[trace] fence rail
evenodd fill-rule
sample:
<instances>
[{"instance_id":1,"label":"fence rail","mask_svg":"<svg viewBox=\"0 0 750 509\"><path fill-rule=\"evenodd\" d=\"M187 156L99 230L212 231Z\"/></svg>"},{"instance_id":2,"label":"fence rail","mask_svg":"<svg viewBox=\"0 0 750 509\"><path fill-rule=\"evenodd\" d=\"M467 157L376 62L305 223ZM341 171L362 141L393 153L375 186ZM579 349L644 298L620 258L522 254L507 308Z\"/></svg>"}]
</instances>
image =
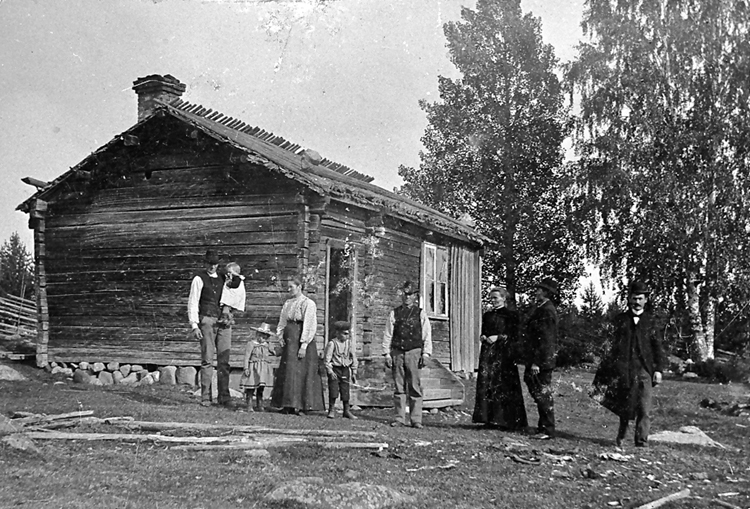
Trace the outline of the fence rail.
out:
<instances>
[{"instance_id":1,"label":"fence rail","mask_svg":"<svg viewBox=\"0 0 750 509\"><path fill-rule=\"evenodd\" d=\"M7 294L0 298L0 337L12 337L16 336L31 337L36 335L37 314L34 301Z\"/></svg>"}]
</instances>

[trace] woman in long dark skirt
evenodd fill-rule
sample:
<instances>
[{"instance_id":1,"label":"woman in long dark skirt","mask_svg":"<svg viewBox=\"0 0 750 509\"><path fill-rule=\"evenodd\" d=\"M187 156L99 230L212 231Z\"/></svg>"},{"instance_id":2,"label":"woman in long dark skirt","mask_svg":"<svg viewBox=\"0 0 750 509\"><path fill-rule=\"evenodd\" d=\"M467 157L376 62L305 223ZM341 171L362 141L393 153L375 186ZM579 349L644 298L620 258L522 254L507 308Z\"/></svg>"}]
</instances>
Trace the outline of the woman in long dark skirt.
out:
<instances>
[{"instance_id":1,"label":"woman in long dark skirt","mask_svg":"<svg viewBox=\"0 0 750 509\"><path fill-rule=\"evenodd\" d=\"M492 309L483 314L482 320L480 360L477 381L475 410L473 416L473 422L482 423L487 426L513 430L523 429L528 425L523 398L521 382L516 364L516 356L518 336L518 314L504 306L508 295L504 288L492 288L489 296Z\"/></svg>"},{"instance_id":2,"label":"woman in long dark skirt","mask_svg":"<svg viewBox=\"0 0 750 509\"><path fill-rule=\"evenodd\" d=\"M276 373L272 394L272 406L283 408L285 413L298 414L302 411L324 410L322 382L318 369L319 363L315 338L317 326L317 312L315 302L302 294L302 280L298 277L291 277L288 283L289 298L283 305L277 330L277 336L282 334L284 343L280 363Z\"/></svg>"}]
</instances>

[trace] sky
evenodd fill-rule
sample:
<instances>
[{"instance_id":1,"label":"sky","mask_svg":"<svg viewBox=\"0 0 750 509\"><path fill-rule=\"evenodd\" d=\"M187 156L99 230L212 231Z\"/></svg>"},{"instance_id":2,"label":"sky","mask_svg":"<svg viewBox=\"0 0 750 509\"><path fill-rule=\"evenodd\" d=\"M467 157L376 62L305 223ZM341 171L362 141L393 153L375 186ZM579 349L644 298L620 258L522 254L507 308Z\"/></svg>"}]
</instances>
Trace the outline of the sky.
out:
<instances>
[{"instance_id":1,"label":"sky","mask_svg":"<svg viewBox=\"0 0 750 509\"><path fill-rule=\"evenodd\" d=\"M459 77L449 58L442 27L445 22L459 20L462 5L473 9L476 0L295 0L284 2L257 0L0 0L0 216L0 242L16 231L31 251L34 238L27 225L27 215L14 209L36 190L20 181L26 176L49 182L136 122L136 97L131 88L135 78L151 74L171 74L188 86L183 99L253 124L375 178L374 183L390 190L402 184L397 172L399 165L417 166L426 119L418 100L437 101L437 76ZM575 46L582 37L580 26L583 0L522 0L522 9L541 18L545 42L552 44L562 62L573 59Z\"/></svg>"}]
</instances>

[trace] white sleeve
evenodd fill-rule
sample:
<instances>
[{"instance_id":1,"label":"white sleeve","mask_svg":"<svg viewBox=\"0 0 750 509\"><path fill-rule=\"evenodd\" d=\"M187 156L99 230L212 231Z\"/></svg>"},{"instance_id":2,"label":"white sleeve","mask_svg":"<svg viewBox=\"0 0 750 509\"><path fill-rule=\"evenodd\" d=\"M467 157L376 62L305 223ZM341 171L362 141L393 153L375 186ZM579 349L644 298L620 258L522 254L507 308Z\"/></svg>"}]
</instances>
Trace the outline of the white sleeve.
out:
<instances>
[{"instance_id":1,"label":"white sleeve","mask_svg":"<svg viewBox=\"0 0 750 509\"><path fill-rule=\"evenodd\" d=\"M315 302L311 299L307 298L304 306L303 325L302 334L300 341L302 345L306 345L314 340L317 330L317 308Z\"/></svg>"},{"instance_id":2,"label":"white sleeve","mask_svg":"<svg viewBox=\"0 0 750 509\"><path fill-rule=\"evenodd\" d=\"M192 281L189 296L187 309L188 319L192 327L197 329L199 321L199 301L203 286L203 282L200 276L195 276Z\"/></svg>"},{"instance_id":3,"label":"white sleeve","mask_svg":"<svg viewBox=\"0 0 750 509\"><path fill-rule=\"evenodd\" d=\"M390 355L394 324L395 322L395 314L393 310L392 310L389 315L387 320L382 343L383 355Z\"/></svg>"}]
</instances>

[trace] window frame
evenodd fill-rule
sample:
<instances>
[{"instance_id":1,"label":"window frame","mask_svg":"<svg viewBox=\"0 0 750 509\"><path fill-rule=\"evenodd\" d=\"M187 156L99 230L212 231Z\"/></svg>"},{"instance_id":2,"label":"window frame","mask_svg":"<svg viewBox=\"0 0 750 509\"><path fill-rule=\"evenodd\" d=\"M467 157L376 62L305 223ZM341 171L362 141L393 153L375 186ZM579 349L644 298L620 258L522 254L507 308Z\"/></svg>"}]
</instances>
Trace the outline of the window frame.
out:
<instances>
[{"instance_id":1,"label":"window frame","mask_svg":"<svg viewBox=\"0 0 750 509\"><path fill-rule=\"evenodd\" d=\"M449 248L432 243L427 242L423 242L422 253L421 297L424 310L429 318L448 320L450 316L449 296L450 294L450 276L449 271L450 267ZM430 309L432 302L437 302L437 294L440 284L434 284L432 288L432 295L430 295L428 282L431 281L438 283L445 283L443 298L445 313L437 313L434 309ZM444 257L446 265L445 278L444 282L439 280L438 253L442 253ZM428 253L432 252L432 267L428 267Z\"/></svg>"}]
</instances>

